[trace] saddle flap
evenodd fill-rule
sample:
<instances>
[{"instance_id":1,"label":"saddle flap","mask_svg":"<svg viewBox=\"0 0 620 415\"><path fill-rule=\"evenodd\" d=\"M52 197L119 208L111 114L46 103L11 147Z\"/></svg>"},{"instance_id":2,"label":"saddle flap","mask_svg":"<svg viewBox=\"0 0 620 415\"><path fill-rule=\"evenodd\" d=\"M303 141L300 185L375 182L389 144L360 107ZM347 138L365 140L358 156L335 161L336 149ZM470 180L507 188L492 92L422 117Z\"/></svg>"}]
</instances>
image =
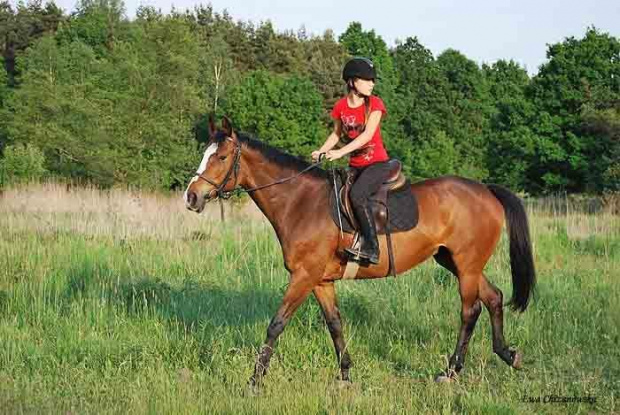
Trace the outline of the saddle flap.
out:
<instances>
[{"instance_id":1,"label":"saddle flap","mask_svg":"<svg viewBox=\"0 0 620 415\"><path fill-rule=\"evenodd\" d=\"M387 162L390 167L390 173L387 180L380 186L377 192L370 197L371 209L378 234L385 234L389 225L388 203L390 193L399 191L409 184L402 171L402 164L397 159L392 159ZM341 211L354 230L358 230L359 226L355 217L352 204L350 197L350 192L356 177L349 170L345 181L339 192L339 199ZM417 222L417 208L415 213L416 217L415 222Z\"/></svg>"}]
</instances>

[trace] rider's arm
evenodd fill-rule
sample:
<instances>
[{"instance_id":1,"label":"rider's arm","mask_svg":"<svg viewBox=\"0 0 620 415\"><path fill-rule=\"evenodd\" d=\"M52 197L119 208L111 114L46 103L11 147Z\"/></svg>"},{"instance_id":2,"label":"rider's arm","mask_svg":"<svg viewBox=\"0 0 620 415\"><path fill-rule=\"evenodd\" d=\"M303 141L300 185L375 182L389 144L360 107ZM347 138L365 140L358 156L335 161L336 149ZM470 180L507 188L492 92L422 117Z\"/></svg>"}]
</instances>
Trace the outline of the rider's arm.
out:
<instances>
[{"instance_id":1,"label":"rider's arm","mask_svg":"<svg viewBox=\"0 0 620 415\"><path fill-rule=\"evenodd\" d=\"M318 151L320 153L324 153L330 150L337 144L339 140L341 135L342 127L341 120L337 119L339 120L334 120L334 128L332 132L328 137L325 142Z\"/></svg>"}]
</instances>

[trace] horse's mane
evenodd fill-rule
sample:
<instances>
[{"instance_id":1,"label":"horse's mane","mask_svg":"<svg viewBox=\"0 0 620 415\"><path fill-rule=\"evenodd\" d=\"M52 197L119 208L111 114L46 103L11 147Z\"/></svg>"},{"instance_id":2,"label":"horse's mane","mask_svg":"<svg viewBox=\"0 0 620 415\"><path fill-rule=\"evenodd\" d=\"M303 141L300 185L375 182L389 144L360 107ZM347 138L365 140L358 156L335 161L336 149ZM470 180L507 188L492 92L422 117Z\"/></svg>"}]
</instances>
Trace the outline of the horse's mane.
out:
<instances>
[{"instance_id":1,"label":"horse's mane","mask_svg":"<svg viewBox=\"0 0 620 415\"><path fill-rule=\"evenodd\" d=\"M292 169L297 171L301 171L310 166L311 164L300 158L287 153L262 141L259 140L242 133L238 133L238 137L239 141L242 145L259 152L268 160L282 167ZM316 167L305 173L311 176L322 179L328 179L328 173L324 170L318 167Z\"/></svg>"}]
</instances>

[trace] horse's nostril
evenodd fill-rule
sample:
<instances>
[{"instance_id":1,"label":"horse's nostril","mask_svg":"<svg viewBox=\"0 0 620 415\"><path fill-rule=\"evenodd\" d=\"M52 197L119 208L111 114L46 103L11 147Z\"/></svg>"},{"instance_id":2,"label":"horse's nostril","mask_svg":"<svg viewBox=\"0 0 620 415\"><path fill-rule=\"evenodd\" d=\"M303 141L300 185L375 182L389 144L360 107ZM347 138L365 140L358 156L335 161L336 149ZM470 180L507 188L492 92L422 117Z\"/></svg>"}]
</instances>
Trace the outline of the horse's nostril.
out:
<instances>
[{"instance_id":1,"label":"horse's nostril","mask_svg":"<svg viewBox=\"0 0 620 415\"><path fill-rule=\"evenodd\" d=\"M187 198L188 202L190 206L194 206L196 203L197 199L197 195L193 192L189 192Z\"/></svg>"}]
</instances>

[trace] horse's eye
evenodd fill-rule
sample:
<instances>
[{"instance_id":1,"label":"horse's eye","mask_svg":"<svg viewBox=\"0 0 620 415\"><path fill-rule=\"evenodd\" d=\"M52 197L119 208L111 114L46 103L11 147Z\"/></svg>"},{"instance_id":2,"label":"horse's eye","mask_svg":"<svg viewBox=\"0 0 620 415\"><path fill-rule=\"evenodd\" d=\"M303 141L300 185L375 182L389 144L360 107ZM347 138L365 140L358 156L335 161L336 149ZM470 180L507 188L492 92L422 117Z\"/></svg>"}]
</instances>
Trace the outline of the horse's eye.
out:
<instances>
[{"instance_id":1,"label":"horse's eye","mask_svg":"<svg viewBox=\"0 0 620 415\"><path fill-rule=\"evenodd\" d=\"M219 158L222 162L224 160L229 156L225 155L221 155L223 156L219 156Z\"/></svg>"}]
</instances>

